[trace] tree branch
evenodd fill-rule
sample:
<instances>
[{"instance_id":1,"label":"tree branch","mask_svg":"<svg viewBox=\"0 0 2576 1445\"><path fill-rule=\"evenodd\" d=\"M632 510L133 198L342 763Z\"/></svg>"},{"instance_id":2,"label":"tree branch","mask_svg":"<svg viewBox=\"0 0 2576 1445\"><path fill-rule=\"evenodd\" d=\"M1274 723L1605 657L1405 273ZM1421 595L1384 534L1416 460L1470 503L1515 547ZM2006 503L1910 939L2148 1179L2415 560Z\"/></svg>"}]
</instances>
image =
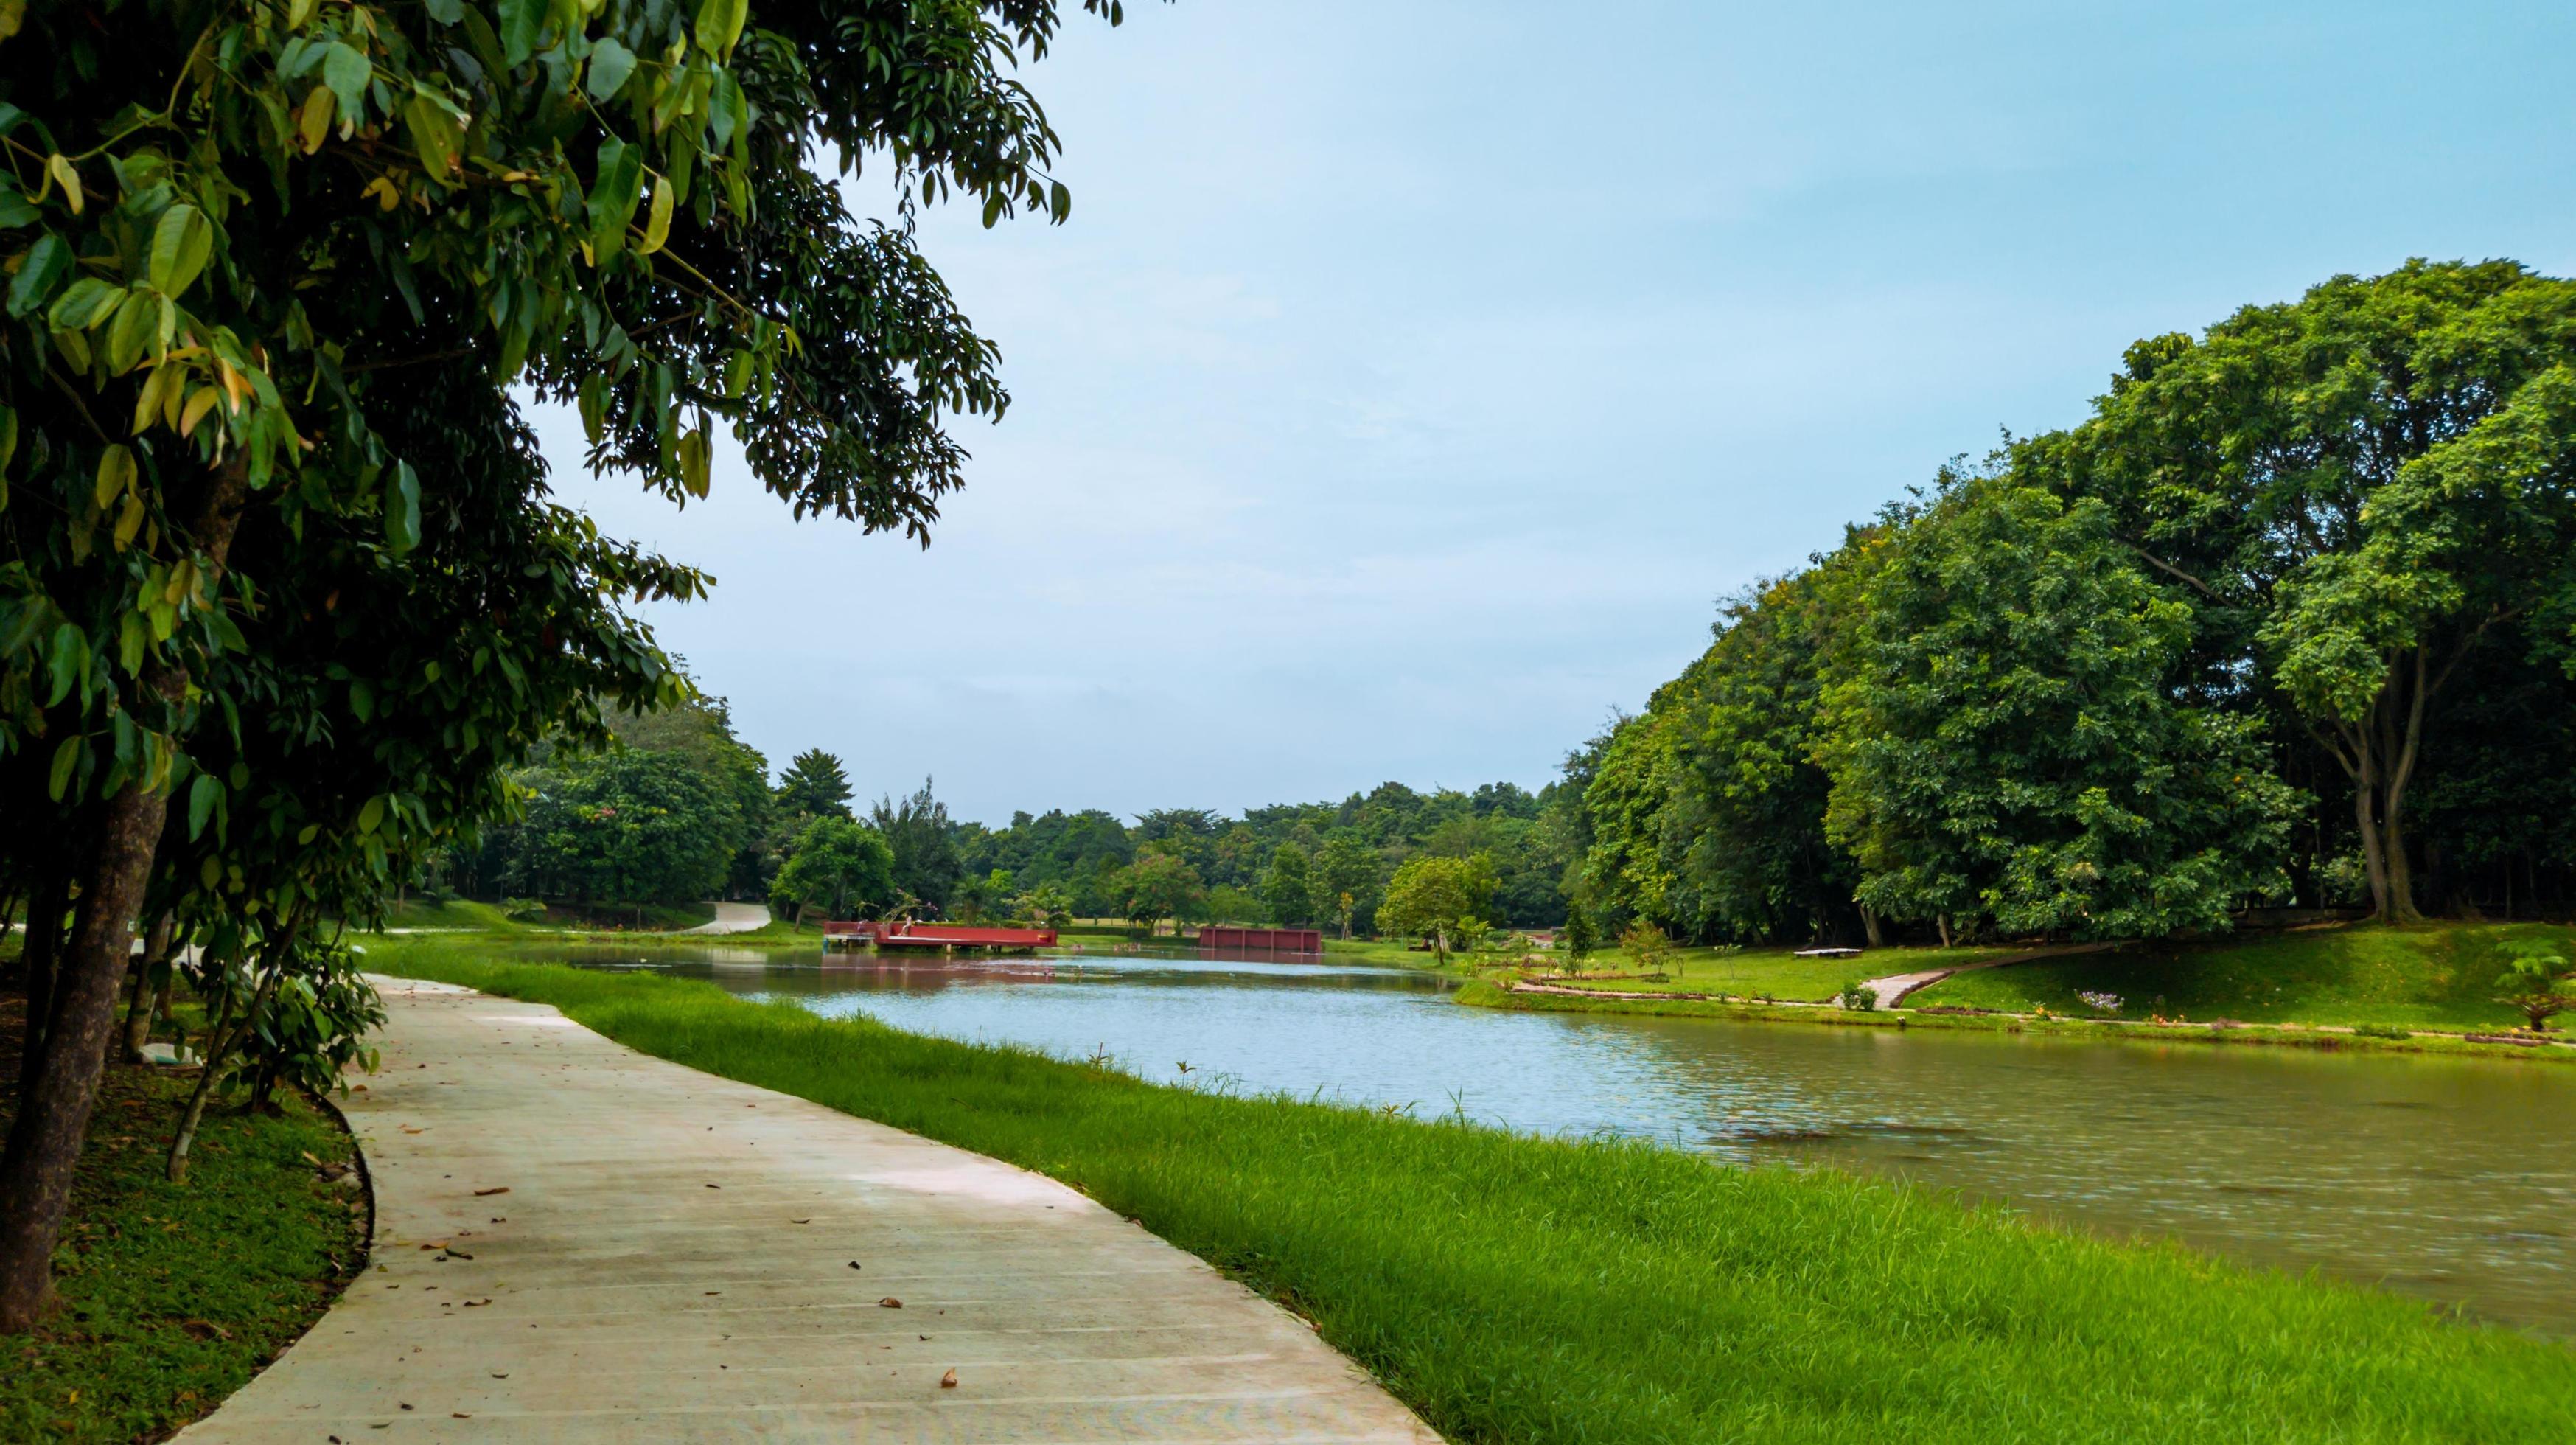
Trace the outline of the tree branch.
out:
<instances>
[{"instance_id":1,"label":"tree branch","mask_svg":"<svg viewBox=\"0 0 2576 1445\"><path fill-rule=\"evenodd\" d=\"M2206 597L2216 600L2217 594L2207 583L2158 557L2136 542L2123 538L2119 538L2122 544L2155 568L2185 583Z\"/></svg>"}]
</instances>

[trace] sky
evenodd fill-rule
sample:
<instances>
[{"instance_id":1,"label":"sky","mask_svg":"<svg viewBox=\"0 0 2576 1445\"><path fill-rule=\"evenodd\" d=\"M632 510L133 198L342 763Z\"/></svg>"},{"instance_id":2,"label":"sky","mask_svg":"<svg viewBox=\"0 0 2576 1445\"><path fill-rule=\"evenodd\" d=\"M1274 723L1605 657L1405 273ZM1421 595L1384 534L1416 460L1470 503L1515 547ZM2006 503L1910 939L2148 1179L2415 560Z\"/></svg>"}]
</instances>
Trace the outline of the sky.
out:
<instances>
[{"instance_id":1,"label":"sky","mask_svg":"<svg viewBox=\"0 0 2576 1445\"><path fill-rule=\"evenodd\" d=\"M682 510L582 467L577 420L537 416L559 490L604 525L716 575L710 601L648 609L649 622L776 767L810 746L837 753L865 797L935 782L955 815L1000 824L1015 810L1245 806L1341 798L1391 779L1419 787L1548 782L1564 754L1703 650L1719 599L1798 564L1953 457L2080 420L2129 343L2418 257L2512 257L2554 275L2576 271L2576 7L2546 3L1746 4L1641 0L1130 0L1117 30L1075 13L1050 58L1022 73L1066 140L1067 225L929 213L921 243L1003 359L1009 414L959 432L974 458L928 549L831 520L797 523L724 453L710 499ZM856 186L853 208L886 215L890 196Z\"/></svg>"}]
</instances>

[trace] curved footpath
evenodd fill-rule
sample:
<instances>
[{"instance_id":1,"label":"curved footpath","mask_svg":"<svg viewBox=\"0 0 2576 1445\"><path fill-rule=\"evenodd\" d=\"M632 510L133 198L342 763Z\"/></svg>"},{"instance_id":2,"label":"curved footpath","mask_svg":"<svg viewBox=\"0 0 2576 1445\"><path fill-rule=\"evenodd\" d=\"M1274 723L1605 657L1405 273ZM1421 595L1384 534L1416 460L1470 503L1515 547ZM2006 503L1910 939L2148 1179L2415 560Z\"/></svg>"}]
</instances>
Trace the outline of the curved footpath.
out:
<instances>
[{"instance_id":1,"label":"curved footpath","mask_svg":"<svg viewBox=\"0 0 2576 1445\"><path fill-rule=\"evenodd\" d=\"M192 1442L577 1441L704 1439L1055 1442L1430 1442L1439 1438L1302 1323L1069 1188L986 1157L630 1051L544 1007L430 983L377 979L390 1013L381 1069L347 1104L372 1174L377 1208L371 1267L305 1338L181 1439Z\"/></svg>"}]
</instances>

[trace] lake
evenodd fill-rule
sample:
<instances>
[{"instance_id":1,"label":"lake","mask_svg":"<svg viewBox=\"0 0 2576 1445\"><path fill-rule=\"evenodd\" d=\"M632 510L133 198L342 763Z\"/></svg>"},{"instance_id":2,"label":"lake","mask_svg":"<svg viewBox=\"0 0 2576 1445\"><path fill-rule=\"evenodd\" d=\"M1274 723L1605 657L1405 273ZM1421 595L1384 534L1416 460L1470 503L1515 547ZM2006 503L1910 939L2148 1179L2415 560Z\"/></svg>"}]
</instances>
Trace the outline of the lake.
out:
<instances>
[{"instance_id":1,"label":"lake","mask_svg":"<svg viewBox=\"0 0 2576 1445\"><path fill-rule=\"evenodd\" d=\"M968 1041L1028 1045L1071 1060L1104 1057L1148 1079L1198 1088L1272 1092L1474 1120L1527 1133L1638 1136L1736 1163L1783 1162L1895 1176L2108 1235L2172 1238L2246 1261L2370 1282L2562 1337L2576 1329L2576 1067L2186 1044L2077 1043L2015 1036L1481 1010L1449 1003L1451 981L1407 970L1095 954L981 961L706 949L641 957L609 947L513 949L513 955L709 978L743 996L788 999L825 1016L869 1015L895 1027Z\"/></svg>"}]
</instances>

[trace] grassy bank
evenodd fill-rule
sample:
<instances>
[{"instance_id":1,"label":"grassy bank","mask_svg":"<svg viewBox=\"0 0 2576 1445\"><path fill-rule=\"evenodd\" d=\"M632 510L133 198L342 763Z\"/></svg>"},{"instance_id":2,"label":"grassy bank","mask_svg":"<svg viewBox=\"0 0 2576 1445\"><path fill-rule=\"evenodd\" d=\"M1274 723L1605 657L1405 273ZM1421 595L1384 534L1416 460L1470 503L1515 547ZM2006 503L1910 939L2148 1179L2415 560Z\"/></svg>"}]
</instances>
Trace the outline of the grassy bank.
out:
<instances>
[{"instance_id":1,"label":"grassy bank","mask_svg":"<svg viewBox=\"0 0 2576 1445\"><path fill-rule=\"evenodd\" d=\"M345 1132L301 1101L289 1101L282 1117L250 1117L220 1107L210 1112L195 1147L190 1181L174 1187L161 1176L170 1130L191 1078L151 1069L110 1066L80 1165L65 1241L56 1258L61 1308L31 1336L0 1336L0 1440L156 1440L208 1411L312 1325L366 1255L363 1190L323 1176L323 1168L346 1168L354 1154ZM0 1000L0 1127L13 1115L22 1001Z\"/></svg>"},{"instance_id":2,"label":"grassy bank","mask_svg":"<svg viewBox=\"0 0 2576 1445\"><path fill-rule=\"evenodd\" d=\"M549 1003L633 1047L1017 1162L1067 1181L1304 1314L1452 1439L1468 1441L1797 1440L2562 1440L2576 1417L2576 1356L2560 1345L2440 1321L2423 1304L2237 1268L2164 1248L2124 1247L2051 1232L1894 1185L1775 1170L1730 1170L1643 1145L1534 1139L1279 1099L1232 1098L1159 1086L1019 1050L962 1045L730 998L712 986L663 977L481 962L464 942L421 940L402 949L403 971Z\"/></svg>"},{"instance_id":3,"label":"grassy bank","mask_svg":"<svg viewBox=\"0 0 2576 1445\"><path fill-rule=\"evenodd\" d=\"M1976 969L1914 993L1900 1012L1860 1014L1768 1002L1825 999L1833 989L1792 991L1784 971L1749 954L1756 983L1720 982L1720 970L1656 980L1600 979L1548 983L1601 993L1599 998L1506 991L1499 980L1460 991L1461 1003L1535 1011L1613 1013L1844 1026L1992 1030L2100 1040L2137 1039L2513 1057L2576 1063L2576 1049L2533 1045L2518 1013L2492 998L2505 946L2545 942L2576 957L2576 930L2549 924L2473 924L2443 922L2396 928L2368 925L2184 944L2167 943ZM1874 951L1861 960L1836 963L1831 977L1882 975L1992 958L1966 950ZM2088 1002L2084 993L2117 995L2116 1013ZM1644 999L1607 996L1638 993L1671 995Z\"/></svg>"},{"instance_id":4,"label":"grassy bank","mask_svg":"<svg viewBox=\"0 0 2576 1445\"><path fill-rule=\"evenodd\" d=\"M2508 945L2550 945L2565 957L2576 958L2576 930L2563 925L2436 922L2400 927L2371 924L2187 944L2136 945L2116 952L2066 957L1960 975L1917 993L1909 1004L2084 1015L2097 1012L2079 996L2086 992L2118 995L2124 1017L2160 1014L2168 1017L2499 1032L2522 1025L2520 1014L2493 999Z\"/></svg>"}]
</instances>

